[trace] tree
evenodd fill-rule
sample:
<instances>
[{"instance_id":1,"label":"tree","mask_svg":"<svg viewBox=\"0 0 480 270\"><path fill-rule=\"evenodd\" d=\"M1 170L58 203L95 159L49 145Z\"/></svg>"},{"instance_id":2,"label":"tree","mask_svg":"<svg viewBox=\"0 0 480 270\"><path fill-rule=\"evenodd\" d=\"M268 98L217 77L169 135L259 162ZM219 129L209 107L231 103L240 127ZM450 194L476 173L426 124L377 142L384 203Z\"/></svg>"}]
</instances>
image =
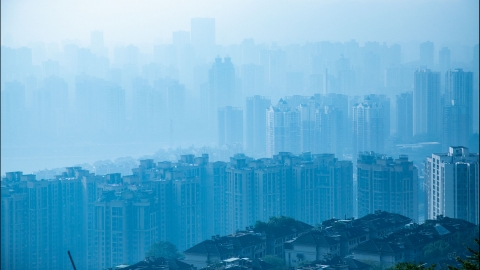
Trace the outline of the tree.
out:
<instances>
[{"instance_id":1,"label":"tree","mask_svg":"<svg viewBox=\"0 0 480 270\"><path fill-rule=\"evenodd\" d=\"M441 257L446 257L448 253L452 251L452 247L451 247L450 243L447 242L443 240L438 240L438 241L431 243L427 245L423 248L424 258L427 260L432 260Z\"/></svg>"},{"instance_id":2,"label":"tree","mask_svg":"<svg viewBox=\"0 0 480 270\"><path fill-rule=\"evenodd\" d=\"M464 260L459 257L455 259L463 265L460 269L465 270L475 270L480 269L480 251L479 253L480 242L478 239L474 239L477 245L477 250L471 249L473 248L468 247L466 248L470 251L471 255L467 257L468 258ZM458 268L452 266L448 266L450 270L458 270Z\"/></svg>"},{"instance_id":3,"label":"tree","mask_svg":"<svg viewBox=\"0 0 480 270\"><path fill-rule=\"evenodd\" d=\"M254 231L259 233L266 232L267 234L273 232L278 229L283 228L294 228L298 231L302 231L306 229L307 229L307 225L294 219L290 217L282 216L278 216L280 217L271 217L268 222L257 221L254 227Z\"/></svg>"},{"instance_id":4,"label":"tree","mask_svg":"<svg viewBox=\"0 0 480 270\"><path fill-rule=\"evenodd\" d=\"M182 254L178 252L176 246L169 242L164 241L160 241L152 245L149 250L146 254L146 257L154 257L158 258L159 257L163 257L169 259L176 259L182 257Z\"/></svg>"},{"instance_id":5,"label":"tree","mask_svg":"<svg viewBox=\"0 0 480 270\"><path fill-rule=\"evenodd\" d=\"M263 257L262 258L263 261L273 265L274 266L273 270L281 270L285 269L285 265L284 260L274 255L267 255Z\"/></svg>"},{"instance_id":6,"label":"tree","mask_svg":"<svg viewBox=\"0 0 480 270\"><path fill-rule=\"evenodd\" d=\"M421 264L417 264L412 262L400 262L402 263L398 263L394 266L389 269L392 270L434 270L435 268L435 264L432 265L428 267L425 267L425 264L419 263Z\"/></svg>"}]
</instances>

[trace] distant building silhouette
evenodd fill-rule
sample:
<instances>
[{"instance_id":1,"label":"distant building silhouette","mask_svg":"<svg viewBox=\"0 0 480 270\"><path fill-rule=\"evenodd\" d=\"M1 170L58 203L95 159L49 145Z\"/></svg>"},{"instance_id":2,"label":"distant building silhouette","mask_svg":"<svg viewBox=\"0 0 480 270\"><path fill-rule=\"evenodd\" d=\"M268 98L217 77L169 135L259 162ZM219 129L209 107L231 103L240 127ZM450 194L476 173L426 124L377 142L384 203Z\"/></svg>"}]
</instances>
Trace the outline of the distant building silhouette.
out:
<instances>
[{"instance_id":1,"label":"distant building silhouette","mask_svg":"<svg viewBox=\"0 0 480 270\"><path fill-rule=\"evenodd\" d=\"M374 102L368 95L363 102L353 106L352 125L353 123L353 152L354 154L365 151L373 151L380 152L384 151L386 138L386 127L390 117L390 116L384 112L390 111L378 103Z\"/></svg>"},{"instance_id":2,"label":"distant building silhouette","mask_svg":"<svg viewBox=\"0 0 480 270\"><path fill-rule=\"evenodd\" d=\"M276 107L271 106L266 113L267 121L266 139L267 143L267 157L270 157L279 152L291 152L297 154L301 152L300 121L300 114L298 109L289 106L287 102L282 99L281 98Z\"/></svg>"},{"instance_id":3,"label":"distant building silhouette","mask_svg":"<svg viewBox=\"0 0 480 270\"><path fill-rule=\"evenodd\" d=\"M270 106L271 102L269 98L255 95L257 96L247 97L246 101L245 118L245 150L261 153L266 153L266 116L267 110Z\"/></svg>"},{"instance_id":4,"label":"distant building silhouette","mask_svg":"<svg viewBox=\"0 0 480 270\"><path fill-rule=\"evenodd\" d=\"M396 125L397 123L396 129L397 137L403 142L410 142L412 138L413 134L413 92L406 92L396 96Z\"/></svg>"},{"instance_id":5,"label":"distant building silhouette","mask_svg":"<svg viewBox=\"0 0 480 270\"><path fill-rule=\"evenodd\" d=\"M235 69L232 62L230 57L225 57L223 60L218 56L209 71L209 96L211 107L215 110L221 107L227 106L231 106L235 104L236 91L235 86Z\"/></svg>"},{"instance_id":6,"label":"distant building silhouette","mask_svg":"<svg viewBox=\"0 0 480 270\"><path fill-rule=\"evenodd\" d=\"M425 68L431 69L434 68L434 43L429 41L420 44L420 66L422 66Z\"/></svg>"},{"instance_id":7,"label":"distant building silhouette","mask_svg":"<svg viewBox=\"0 0 480 270\"><path fill-rule=\"evenodd\" d=\"M218 146L221 147L225 145L238 144L243 145L243 110L239 108L235 108L230 106L226 106L218 109Z\"/></svg>"},{"instance_id":8,"label":"distant building silhouette","mask_svg":"<svg viewBox=\"0 0 480 270\"><path fill-rule=\"evenodd\" d=\"M440 130L441 118L437 116L440 115L440 72L433 72L427 69L415 71L414 76L413 103L413 135L425 135L432 139L437 139L438 133Z\"/></svg>"}]
</instances>

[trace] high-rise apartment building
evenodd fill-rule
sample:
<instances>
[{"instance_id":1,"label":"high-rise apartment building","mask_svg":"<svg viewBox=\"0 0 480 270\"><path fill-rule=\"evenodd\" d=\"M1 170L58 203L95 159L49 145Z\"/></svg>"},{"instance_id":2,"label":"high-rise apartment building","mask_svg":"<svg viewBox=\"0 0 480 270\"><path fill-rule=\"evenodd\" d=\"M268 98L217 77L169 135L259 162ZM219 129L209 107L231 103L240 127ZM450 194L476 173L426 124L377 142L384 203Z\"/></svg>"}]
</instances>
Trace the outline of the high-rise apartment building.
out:
<instances>
[{"instance_id":1,"label":"high-rise apartment building","mask_svg":"<svg viewBox=\"0 0 480 270\"><path fill-rule=\"evenodd\" d=\"M249 164L254 170L254 198L255 206L254 208L255 220L266 221L272 217L276 217L284 215L287 213L287 193L286 189L287 187L286 168L277 163L271 163L265 160L265 161L258 160Z\"/></svg>"},{"instance_id":2,"label":"high-rise apartment building","mask_svg":"<svg viewBox=\"0 0 480 270\"><path fill-rule=\"evenodd\" d=\"M352 161L338 161L333 154L313 155L307 152L297 156L287 152L282 152L272 158L253 159L241 154L234 155L228 163L222 162L209 163L208 156L182 155L178 162L155 162L151 159L141 160L140 165L132 170L133 174L122 177L120 173L96 175L78 167L70 167L63 173L48 180L36 180L34 175L24 175L20 172L8 173L2 180L2 267L8 268L49 269L64 269L69 267L69 262L64 250L70 250L78 269L103 269L125 263L129 264L142 260L152 245L159 241L169 241L182 250L192 247L210 235L225 235L252 225L258 220L266 222L273 216L289 216L308 223L316 224L333 217L352 216L353 190ZM26 256L27 260L16 260Z\"/></svg>"},{"instance_id":3,"label":"high-rise apartment building","mask_svg":"<svg viewBox=\"0 0 480 270\"><path fill-rule=\"evenodd\" d=\"M98 78L84 75L81 75L76 77L75 86L75 107L77 119L77 128L82 131L87 127L96 130L102 130L103 139L113 140L111 138L119 138L118 134L124 130L125 118L125 90L119 86Z\"/></svg>"},{"instance_id":4,"label":"high-rise apartment building","mask_svg":"<svg viewBox=\"0 0 480 270\"><path fill-rule=\"evenodd\" d=\"M251 159L240 154L231 158L231 161L225 172L226 178L225 201L226 205L227 221L226 227L227 233L233 233L237 230L243 229L248 226L250 226L255 222L254 217L254 211L255 207L254 202L254 173L253 169L247 166L247 161Z\"/></svg>"},{"instance_id":5,"label":"high-rise apartment building","mask_svg":"<svg viewBox=\"0 0 480 270\"><path fill-rule=\"evenodd\" d=\"M417 199L418 193L418 171L412 161L409 161L407 156L402 155L397 159L377 154L373 152L365 152L359 154L357 162L358 213L358 217L362 217L368 214L371 214L378 210L386 211L403 215L408 217L414 220L418 220L418 203Z\"/></svg>"},{"instance_id":6,"label":"high-rise apartment building","mask_svg":"<svg viewBox=\"0 0 480 270\"><path fill-rule=\"evenodd\" d=\"M227 163L218 161L216 162L208 163L205 167L204 189L205 191L204 195L206 199L205 202L206 213L205 211L206 222L204 223L207 228L205 236L219 235L223 235L227 234L226 223L227 223L226 193L226 169Z\"/></svg>"},{"instance_id":7,"label":"high-rise apartment building","mask_svg":"<svg viewBox=\"0 0 480 270\"><path fill-rule=\"evenodd\" d=\"M28 195L25 193L20 193L19 190L23 188L17 184L15 186L15 190L10 186L10 190L2 186L1 193L1 246L1 269L29 269L29 260L24 258L28 251L29 235L26 233L29 227L28 216ZM7 173L7 179L10 175L14 173ZM13 181L19 183L19 179Z\"/></svg>"},{"instance_id":8,"label":"high-rise apartment building","mask_svg":"<svg viewBox=\"0 0 480 270\"><path fill-rule=\"evenodd\" d=\"M18 81L13 81L9 82L5 82L4 87L1 92L1 114L2 128L10 131L3 134L2 141L7 142L12 142L16 143L18 139L25 136L26 120L28 119L26 113L27 109L26 100L26 93L24 84Z\"/></svg>"},{"instance_id":9,"label":"high-rise apartment building","mask_svg":"<svg viewBox=\"0 0 480 270\"><path fill-rule=\"evenodd\" d=\"M339 108L331 106L325 106L318 110L316 123L317 125L315 133L320 133L320 138L316 137L315 144L315 148L310 150L304 150L307 151L311 151L315 153L332 153L338 157L342 157L345 149L350 141L347 125L345 123L347 118L345 113Z\"/></svg>"},{"instance_id":10,"label":"high-rise apartment building","mask_svg":"<svg viewBox=\"0 0 480 270\"><path fill-rule=\"evenodd\" d=\"M267 110L271 106L271 102L269 98L255 95L257 96L247 97L246 101L245 118L245 149L253 152L265 154L266 150L266 116Z\"/></svg>"},{"instance_id":11,"label":"high-rise apartment building","mask_svg":"<svg viewBox=\"0 0 480 270\"><path fill-rule=\"evenodd\" d=\"M317 208L320 203L319 192L320 187L317 183L315 175L315 164L310 159L296 164L292 164L292 177L294 192L293 198L295 218L308 224L315 224L315 222L320 221L320 209Z\"/></svg>"},{"instance_id":12,"label":"high-rise apartment building","mask_svg":"<svg viewBox=\"0 0 480 270\"><path fill-rule=\"evenodd\" d=\"M420 44L420 65L430 69L434 67L434 43L429 41L425 42Z\"/></svg>"},{"instance_id":13,"label":"high-rise apartment building","mask_svg":"<svg viewBox=\"0 0 480 270\"><path fill-rule=\"evenodd\" d=\"M447 47L443 47L439 52L439 67L442 73L447 71L450 69L451 63L451 52Z\"/></svg>"},{"instance_id":14,"label":"high-rise apartment building","mask_svg":"<svg viewBox=\"0 0 480 270\"><path fill-rule=\"evenodd\" d=\"M470 120L471 118L468 112L468 108L466 106L458 105L457 106L453 101L452 104L443 106L442 122L442 136L441 140L442 144L442 151L448 151L450 145L468 145L472 132L472 125Z\"/></svg>"},{"instance_id":15,"label":"high-rise apartment building","mask_svg":"<svg viewBox=\"0 0 480 270\"><path fill-rule=\"evenodd\" d=\"M440 139L437 138L441 122L440 113L440 72L433 72L428 69L424 69L415 71L414 76L413 105L413 135L426 135L430 139Z\"/></svg>"},{"instance_id":16,"label":"high-rise apartment building","mask_svg":"<svg viewBox=\"0 0 480 270\"><path fill-rule=\"evenodd\" d=\"M225 57L223 60L219 57L215 58L215 62L212 66L209 71L209 97L211 109L216 110L221 107L227 106L231 106L235 105L236 92L235 91L235 69L232 62L230 57Z\"/></svg>"},{"instance_id":17,"label":"high-rise apartment building","mask_svg":"<svg viewBox=\"0 0 480 270\"><path fill-rule=\"evenodd\" d=\"M389 98L385 95L374 94L370 94L365 96L365 100L371 100L367 102L370 102L375 103L379 105L380 113L383 117L383 135L385 139L388 139L390 135L391 127L391 109L390 98Z\"/></svg>"},{"instance_id":18,"label":"high-rise apartment building","mask_svg":"<svg viewBox=\"0 0 480 270\"><path fill-rule=\"evenodd\" d=\"M450 106L448 105L465 106L468 117L467 122L470 130L465 130L468 134L472 133L473 103L473 72L466 72L461 69L456 69L454 70L450 70L446 73L445 78L445 106Z\"/></svg>"},{"instance_id":19,"label":"high-rise apartment building","mask_svg":"<svg viewBox=\"0 0 480 270\"><path fill-rule=\"evenodd\" d=\"M295 154L300 153L301 149L300 127L301 125L300 114L297 108L290 107L288 103L281 98L276 107L271 106L266 112L267 122L266 138L267 144L267 157L271 157L275 154L281 152L291 152Z\"/></svg>"},{"instance_id":20,"label":"high-rise apartment building","mask_svg":"<svg viewBox=\"0 0 480 270\"><path fill-rule=\"evenodd\" d=\"M319 194L316 195L319 197L319 203L317 207L319 212L319 218L321 221L333 218L338 218L353 217L353 205L354 201L353 192L353 165L351 161L339 161L334 154L318 154L320 155L315 155L313 160L316 168L315 172L316 182L319 187Z\"/></svg>"},{"instance_id":21,"label":"high-rise apartment building","mask_svg":"<svg viewBox=\"0 0 480 270\"><path fill-rule=\"evenodd\" d=\"M408 142L412 139L413 133L413 92L406 92L396 96L396 133L398 138L403 142Z\"/></svg>"},{"instance_id":22,"label":"high-rise apartment building","mask_svg":"<svg viewBox=\"0 0 480 270\"><path fill-rule=\"evenodd\" d=\"M176 240L174 242L179 250L184 250L198 243L204 239L202 232L203 227L202 220L202 196L200 188L200 177L187 177L185 178L180 178L173 180L172 184L173 190L173 202L175 206L175 211L172 211L173 225L173 236Z\"/></svg>"},{"instance_id":23,"label":"high-rise apartment building","mask_svg":"<svg viewBox=\"0 0 480 270\"><path fill-rule=\"evenodd\" d=\"M241 70L242 92L242 96L252 96L264 94L265 90L265 74L264 67L260 65L254 64L245 64L241 66L240 72Z\"/></svg>"},{"instance_id":24,"label":"high-rise apartment building","mask_svg":"<svg viewBox=\"0 0 480 270\"><path fill-rule=\"evenodd\" d=\"M479 215L479 157L478 153L470 153L468 148L460 146L450 147L448 153L436 153L426 159L425 170L425 186L427 193L427 203L428 219L436 219L438 215L466 220L475 224L480 224Z\"/></svg>"},{"instance_id":25,"label":"high-rise apartment building","mask_svg":"<svg viewBox=\"0 0 480 270\"><path fill-rule=\"evenodd\" d=\"M318 106L315 102L313 96L308 102L300 104L297 108L299 112L300 120L300 145L302 153L307 151L317 153L316 144L318 145L320 135L319 133L320 119Z\"/></svg>"},{"instance_id":26,"label":"high-rise apartment building","mask_svg":"<svg viewBox=\"0 0 480 270\"><path fill-rule=\"evenodd\" d=\"M378 152L384 150L386 138L386 126L389 121L390 116L385 112L389 113L389 109L387 110L380 104L373 101L367 96L363 102L353 106L352 122L353 126L353 152L354 154L365 151L374 151Z\"/></svg>"},{"instance_id":27,"label":"high-rise apartment building","mask_svg":"<svg viewBox=\"0 0 480 270\"><path fill-rule=\"evenodd\" d=\"M226 106L218 109L218 144L220 148L225 145L238 144L243 145L243 110L239 108L235 108L230 106Z\"/></svg>"},{"instance_id":28,"label":"high-rise apartment building","mask_svg":"<svg viewBox=\"0 0 480 270\"><path fill-rule=\"evenodd\" d=\"M65 254L65 250L69 250L75 257L86 258L76 264L79 269L87 269L87 246L88 240L86 236L87 230L84 213L84 197L83 188L80 178L82 172L78 170L75 174L67 173L54 179L46 180L37 180L35 175L24 175L20 172L8 173L6 178L2 180L2 210L6 211L2 213L2 233L2 265L9 269L64 269L69 267L69 261ZM71 173L76 168L68 168Z\"/></svg>"}]
</instances>

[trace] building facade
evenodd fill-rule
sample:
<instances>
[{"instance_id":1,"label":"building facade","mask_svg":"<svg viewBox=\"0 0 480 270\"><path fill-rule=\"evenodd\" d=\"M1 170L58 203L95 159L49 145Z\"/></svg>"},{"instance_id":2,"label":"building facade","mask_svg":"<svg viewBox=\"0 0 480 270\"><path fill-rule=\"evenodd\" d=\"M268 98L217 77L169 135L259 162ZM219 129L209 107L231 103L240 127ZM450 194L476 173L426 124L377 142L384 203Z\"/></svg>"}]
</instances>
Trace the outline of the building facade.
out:
<instances>
[{"instance_id":1,"label":"building facade","mask_svg":"<svg viewBox=\"0 0 480 270\"><path fill-rule=\"evenodd\" d=\"M425 177L425 181L427 193L427 199L428 219L434 219L440 215L455 218L462 219L478 225L479 221L479 158L478 153L470 153L468 148L460 146L456 147L449 147L448 153L440 153L434 154L426 159Z\"/></svg>"},{"instance_id":2,"label":"building facade","mask_svg":"<svg viewBox=\"0 0 480 270\"><path fill-rule=\"evenodd\" d=\"M418 172L412 161L409 161L407 156L402 155L397 159L377 154L373 152L365 152L359 154L357 162L358 216L362 217L368 214L374 213L378 210L400 214L408 217L414 220L418 220L418 203L417 199L418 193Z\"/></svg>"}]
</instances>

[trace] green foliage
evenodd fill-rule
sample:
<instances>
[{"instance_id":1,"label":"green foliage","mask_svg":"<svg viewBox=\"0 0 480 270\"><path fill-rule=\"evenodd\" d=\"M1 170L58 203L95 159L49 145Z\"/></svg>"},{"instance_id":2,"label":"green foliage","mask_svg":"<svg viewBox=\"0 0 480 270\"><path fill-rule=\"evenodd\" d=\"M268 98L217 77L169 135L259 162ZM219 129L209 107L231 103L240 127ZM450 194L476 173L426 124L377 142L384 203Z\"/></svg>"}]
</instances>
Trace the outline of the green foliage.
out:
<instances>
[{"instance_id":1,"label":"green foliage","mask_svg":"<svg viewBox=\"0 0 480 270\"><path fill-rule=\"evenodd\" d=\"M162 257L170 259L174 259L181 258L182 254L178 252L176 246L169 242L160 241L152 245L148 252L146 253L146 257Z\"/></svg>"},{"instance_id":2,"label":"green foliage","mask_svg":"<svg viewBox=\"0 0 480 270\"><path fill-rule=\"evenodd\" d=\"M476 250L472 249L473 248L467 247L467 248L471 254L472 255L468 256L466 260L460 259L462 258L457 257L456 260L462 264L462 267L459 269L466 270L476 270L480 269L480 251L479 253L480 247L480 241L477 239L475 239L477 246ZM458 270L458 268L452 266L448 266L450 270Z\"/></svg>"},{"instance_id":3,"label":"green foliage","mask_svg":"<svg viewBox=\"0 0 480 270\"><path fill-rule=\"evenodd\" d=\"M281 270L286 269L285 265L284 260L274 255L267 255L263 257L262 256L262 260L274 266L273 270Z\"/></svg>"},{"instance_id":4,"label":"green foliage","mask_svg":"<svg viewBox=\"0 0 480 270\"><path fill-rule=\"evenodd\" d=\"M449 253L456 252L463 252L466 248L471 249L468 247L473 245L473 241L470 240L474 238L472 232L458 232L453 234L450 241L447 242L442 240L437 241L429 244L424 247L423 251L424 257L427 261L430 260L434 260L439 258L446 257Z\"/></svg>"},{"instance_id":5,"label":"green foliage","mask_svg":"<svg viewBox=\"0 0 480 270\"><path fill-rule=\"evenodd\" d=\"M381 264L375 261L369 260L365 260L361 262L368 264L370 266L370 270L384 270L384 269Z\"/></svg>"},{"instance_id":6,"label":"green foliage","mask_svg":"<svg viewBox=\"0 0 480 270\"><path fill-rule=\"evenodd\" d=\"M390 270L434 270L435 268L435 264L432 265L428 267L425 267L424 264L418 264L411 262L400 262L402 263L397 263L395 266L390 268Z\"/></svg>"},{"instance_id":7,"label":"green foliage","mask_svg":"<svg viewBox=\"0 0 480 270\"><path fill-rule=\"evenodd\" d=\"M264 232L268 233L274 231L279 228L286 227L292 227L298 230L303 230L303 224L290 217L282 216L278 217L271 217L269 221L267 222L258 221L255 223L254 230L256 232Z\"/></svg>"},{"instance_id":8,"label":"green foliage","mask_svg":"<svg viewBox=\"0 0 480 270\"><path fill-rule=\"evenodd\" d=\"M303 260L305 261L302 261L298 263L298 267L301 267L310 265L312 262L307 260Z\"/></svg>"},{"instance_id":9,"label":"green foliage","mask_svg":"<svg viewBox=\"0 0 480 270\"><path fill-rule=\"evenodd\" d=\"M440 240L429 244L425 246L423 250L424 256L424 258L428 260L447 256L448 253L452 251L452 247L449 243L442 240Z\"/></svg>"}]
</instances>

